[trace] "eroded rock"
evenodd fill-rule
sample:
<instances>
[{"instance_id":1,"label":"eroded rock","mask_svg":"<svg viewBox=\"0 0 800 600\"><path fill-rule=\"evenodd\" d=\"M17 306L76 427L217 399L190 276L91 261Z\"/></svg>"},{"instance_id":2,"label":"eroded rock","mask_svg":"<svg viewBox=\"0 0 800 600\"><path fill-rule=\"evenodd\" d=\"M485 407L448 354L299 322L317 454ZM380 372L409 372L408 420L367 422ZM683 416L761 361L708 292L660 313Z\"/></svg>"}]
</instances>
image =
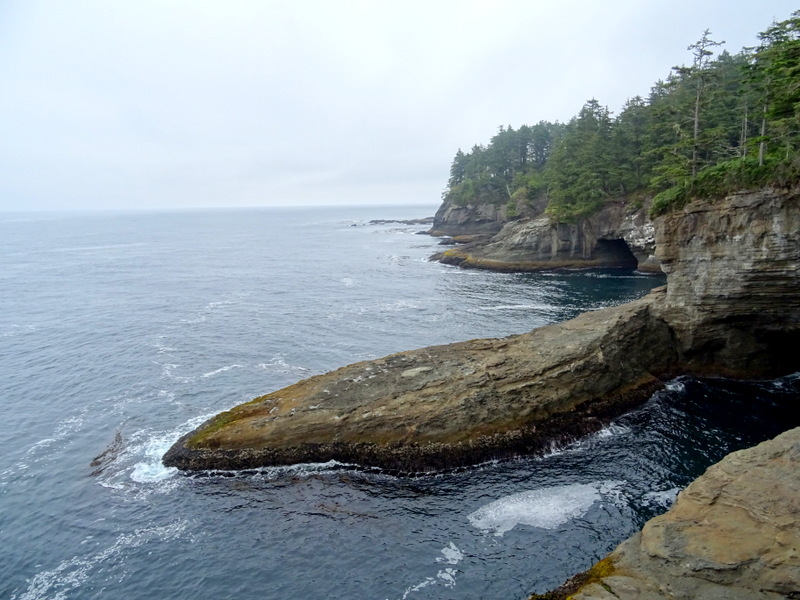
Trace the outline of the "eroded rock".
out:
<instances>
[{"instance_id":1,"label":"eroded rock","mask_svg":"<svg viewBox=\"0 0 800 600\"><path fill-rule=\"evenodd\" d=\"M353 365L308 379L222 413L176 443L164 457L165 464L187 469L238 469L269 465L335 460L407 471L447 468L540 449L554 440L568 438L597 429L599 422L644 399L666 373L722 374L745 377L785 374L800 368L800 245L800 193L795 189L739 194L713 204L698 203L656 222L657 251L667 271L668 286L637 302L584 314L573 320L503 339L473 341L420 349Z\"/></svg>"},{"instance_id":2,"label":"eroded rock","mask_svg":"<svg viewBox=\"0 0 800 600\"><path fill-rule=\"evenodd\" d=\"M796 190L769 190L736 194L716 203L692 203L681 211L656 220L657 254L667 275L668 287L662 313L675 330L679 340L682 360L689 368L708 372L711 367L718 373L736 375L746 372L752 375L789 373L797 367L800 320L800 193Z\"/></svg>"},{"instance_id":3,"label":"eroded rock","mask_svg":"<svg viewBox=\"0 0 800 600\"><path fill-rule=\"evenodd\" d=\"M658 261L655 257L655 231L644 207L634 211L623 201L609 201L596 214L573 223L554 223L542 213L523 219L506 223L500 231L488 241L480 241L436 254L433 258L447 264L501 271L531 271L567 268L621 268L660 271Z\"/></svg>"}]
</instances>

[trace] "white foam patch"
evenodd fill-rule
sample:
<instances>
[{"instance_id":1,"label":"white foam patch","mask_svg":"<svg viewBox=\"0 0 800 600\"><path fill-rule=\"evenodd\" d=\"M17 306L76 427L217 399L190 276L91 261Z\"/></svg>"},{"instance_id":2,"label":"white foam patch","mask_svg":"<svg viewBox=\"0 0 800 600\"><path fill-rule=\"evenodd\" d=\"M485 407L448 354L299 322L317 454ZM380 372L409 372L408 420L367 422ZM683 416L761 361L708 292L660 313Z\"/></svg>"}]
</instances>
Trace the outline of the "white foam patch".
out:
<instances>
[{"instance_id":1,"label":"white foam patch","mask_svg":"<svg viewBox=\"0 0 800 600\"><path fill-rule=\"evenodd\" d=\"M156 337L155 341L152 345L158 352L158 354L164 354L174 352L178 350L176 348L168 345L163 341L166 336L160 335Z\"/></svg>"},{"instance_id":2,"label":"white foam patch","mask_svg":"<svg viewBox=\"0 0 800 600\"><path fill-rule=\"evenodd\" d=\"M144 455L145 460L135 463L129 478L138 483L154 483L166 480L173 476L178 470L173 467L167 467L163 465L162 458L165 452L183 435L194 429L210 418L213 414L207 414L192 419L173 430L155 433L150 431L141 431L134 434L133 438L145 438L140 444L131 445L126 453L138 456Z\"/></svg>"},{"instance_id":3,"label":"white foam patch","mask_svg":"<svg viewBox=\"0 0 800 600\"><path fill-rule=\"evenodd\" d=\"M800 372L797 372L790 374L766 383L767 389L771 388L777 390L784 390L788 385L790 386L796 384L800 378Z\"/></svg>"},{"instance_id":4,"label":"white foam patch","mask_svg":"<svg viewBox=\"0 0 800 600\"><path fill-rule=\"evenodd\" d=\"M494 531L495 536L501 536L518 525L526 525L547 529L554 529L571 520L583 516L593 504L601 499L600 484L571 484L521 492L498 499L478 509L466 517L473 526L484 531Z\"/></svg>"},{"instance_id":5,"label":"white foam patch","mask_svg":"<svg viewBox=\"0 0 800 600\"><path fill-rule=\"evenodd\" d=\"M437 573L437 578L448 588L454 588L456 584L455 575L456 577L457 571L451 568L447 568L442 570Z\"/></svg>"},{"instance_id":6,"label":"white foam patch","mask_svg":"<svg viewBox=\"0 0 800 600\"><path fill-rule=\"evenodd\" d=\"M291 365L287 363L284 357L280 355L278 355L268 362L260 363L256 366L269 372L286 374L284 373L304 373L309 372L309 369L299 366Z\"/></svg>"},{"instance_id":7,"label":"white foam patch","mask_svg":"<svg viewBox=\"0 0 800 600\"><path fill-rule=\"evenodd\" d=\"M681 393L685 392L685 385L679 381L675 380L666 384L665 389L668 391Z\"/></svg>"},{"instance_id":8,"label":"white foam patch","mask_svg":"<svg viewBox=\"0 0 800 600\"><path fill-rule=\"evenodd\" d=\"M459 571L451 566L438 570L435 577L427 577L419 583L409 587L405 590L401 598L405 600L412 594L425 588L436 585L442 585L451 589L456 586L456 577ZM449 545L441 550L442 556L436 558L436 562L451 565L456 565L462 561L464 557L462 551L451 541Z\"/></svg>"},{"instance_id":9,"label":"white foam patch","mask_svg":"<svg viewBox=\"0 0 800 600\"><path fill-rule=\"evenodd\" d=\"M37 330L35 326L32 325L22 326L15 324L7 325L7 330L0 334L0 337L14 337L20 334L23 334L27 332L32 332Z\"/></svg>"},{"instance_id":10,"label":"white foam patch","mask_svg":"<svg viewBox=\"0 0 800 600\"><path fill-rule=\"evenodd\" d=\"M178 522L165 526L144 528L120 535L112 545L95 553L83 556L76 556L62 562L54 569L38 573L29 580L28 587L23 593L12 595L11 600L62 600L73 597L78 597L82 595L76 592L83 584L92 578L97 571L102 570L105 563L122 555L126 550L139 547L153 540L169 540L177 538L186 528L186 522Z\"/></svg>"},{"instance_id":11,"label":"white foam patch","mask_svg":"<svg viewBox=\"0 0 800 600\"><path fill-rule=\"evenodd\" d=\"M515 310L540 310L545 309L549 310L553 308L553 305L537 304L515 304L513 305L505 305L487 306L479 307L479 310L486 311Z\"/></svg>"},{"instance_id":12,"label":"white foam patch","mask_svg":"<svg viewBox=\"0 0 800 600\"><path fill-rule=\"evenodd\" d=\"M190 383L195 380L195 376L187 376L175 375L175 370L182 366L176 363L165 363L161 365L162 367L161 379L167 379L181 383Z\"/></svg>"},{"instance_id":13,"label":"white foam patch","mask_svg":"<svg viewBox=\"0 0 800 600\"><path fill-rule=\"evenodd\" d=\"M402 600L406 600L410 594L411 594L425 588L436 584L436 580L432 577L428 577L422 582L406 589L402 597Z\"/></svg>"},{"instance_id":14,"label":"white foam patch","mask_svg":"<svg viewBox=\"0 0 800 600\"><path fill-rule=\"evenodd\" d=\"M213 377L219 374L238 368L242 368L244 365L234 364L232 365L228 365L203 374L202 377L207 378Z\"/></svg>"},{"instance_id":15,"label":"white foam patch","mask_svg":"<svg viewBox=\"0 0 800 600\"><path fill-rule=\"evenodd\" d=\"M618 424L612 423L598 431L594 436L600 439L606 439L623 435L630 433L631 429L628 427Z\"/></svg>"},{"instance_id":16,"label":"white foam patch","mask_svg":"<svg viewBox=\"0 0 800 600\"><path fill-rule=\"evenodd\" d=\"M463 554L459 548L452 542L450 542L448 547L441 550L442 557L436 558L437 562L443 562L454 566L463 560Z\"/></svg>"},{"instance_id":17,"label":"white foam patch","mask_svg":"<svg viewBox=\"0 0 800 600\"><path fill-rule=\"evenodd\" d=\"M380 312L400 312L408 310L416 310L420 308L416 303L405 300L397 300L397 301L379 304L377 307Z\"/></svg>"}]
</instances>

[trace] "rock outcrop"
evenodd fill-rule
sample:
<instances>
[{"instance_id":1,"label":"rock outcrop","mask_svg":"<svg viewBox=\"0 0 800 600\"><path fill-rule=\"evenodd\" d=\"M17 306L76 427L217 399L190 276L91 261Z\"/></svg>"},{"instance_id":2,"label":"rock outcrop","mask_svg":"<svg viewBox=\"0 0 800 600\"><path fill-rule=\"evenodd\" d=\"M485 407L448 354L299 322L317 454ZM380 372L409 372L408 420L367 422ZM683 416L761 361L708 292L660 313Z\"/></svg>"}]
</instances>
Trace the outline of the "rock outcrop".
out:
<instances>
[{"instance_id":1,"label":"rock outcrop","mask_svg":"<svg viewBox=\"0 0 800 600\"><path fill-rule=\"evenodd\" d=\"M350 365L300 382L220 414L175 444L163 459L165 464L185 469L239 469L270 465L334 460L409 472L458 466L549 447L553 440L571 439L599 428L603 420L608 420L650 395L661 383L658 378L674 367L671 333L665 322L651 315L652 305L663 299L663 287L640 301L584 314L568 322L543 327L526 334L499 339L476 340L426 348Z\"/></svg>"},{"instance_id":2,"label":"rock outcrop","mask_svg":"<svg viewBox=\"0 0 800 600\"><path fill-rule=\"evenodd\" d=\"M649 521L641 532L624 542L604 560L566 584L561 590L533 598L585 600L716 600L774 600L800 597L800 427L752 448L730 454L682 491L668 512Z\"/></svg>"},{"instance_id":3,"label":"rock outcrop","mask_svg":"<svg viewBox=\"0 0 800 600\"><path fill-rule=\"evenodd\" d=\"M483 204L459 206L445 200L436 212L430 234L436 236L456 236L480 234L494 234L500 231L508 219L505 207L501 205L491 204Z\"/></svg>"},{"instance_id":4,"label":"rock outcrop","mask_svg":"<svg viewBox=\"0 0 800 600\"><path fill-rule=\"evenodd\" d=\"M598 419L607 418L645 396L664 374L682 372L744 376L784 374L800 368L800 229L800 189L739 194L717 202L692 204L681 212L662 217L655 227L658 252L667 272L668 286L637 302L584 314L573 320L501 340L479 340L412 351L349 366L301 382L222 413L176 443L164 457L164 463L185 469L244 468L286 463L335 460L407 471L452 467L510 454L534 451L560 437L577 435L598 427Z\"/></svg>"},{"instance_id":5,"label":"rock outcrop","mask_svg":"<svg viewBox=\"0 0 800 600\"><path fill-rule=\"evenodd\" d=\"M502 271L530 271L565 268L588 268L605 267L661 271L655 255L655 231L644 207L632 211L624 201L608 201L598 213L574 223L554 223L541 213L535 216L506 223L501 230L488 241L481 241L451 249L435 255L434 259L468 268L480 268Z\"/></svg>"},{"instance_id":6,"label":"rock outcrop","mask_svg":"<svg viewBox=\"0 0 800 600\"><path fill-rule=\"evenodd\" d=\"M800 326L800 192L771 190L733 195L717 203L694 203L677 213L656 220L657 255L667 275L668 286L662 314L676 333L682 361L688 369L725 375L785 373L796 369Z\"/></svg>"}]
</instances>

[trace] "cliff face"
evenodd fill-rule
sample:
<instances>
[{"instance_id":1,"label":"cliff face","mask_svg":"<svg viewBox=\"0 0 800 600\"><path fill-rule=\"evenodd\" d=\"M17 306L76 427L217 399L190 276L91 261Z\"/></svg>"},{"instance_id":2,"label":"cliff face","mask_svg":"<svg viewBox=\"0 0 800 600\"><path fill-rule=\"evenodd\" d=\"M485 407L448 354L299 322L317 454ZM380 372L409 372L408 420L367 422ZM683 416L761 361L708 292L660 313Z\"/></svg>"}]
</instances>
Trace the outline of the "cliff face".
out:
<instances>
[{"instance_id":1,"label":"cliff face","mask_svg":"<svg viewBox=\"0 0 800 600\"><path fill-rule=\"evenodd\" d=\"M437 236L468 236L476 234L496 234L507 224L512 221L508 213L507 206L500 204L480 204L461 206L455 204L445 199L436 212L430 234ZM522 206L517 206L517 218L530 218L542 215L547 205L547 199L543 197Z\"/></svg>"},{"instance_id":2,"label":"cliff face","mask_svg":"<svg viewBox=\"0 0 800 600\"><path fill-rule=\"evenodd\" d=\"M661 314L676 332L681 360L688 368L734 375L745 373L751 375L788 372L797 367L797 345L800 341L800 192L795 191L764 191L734 195L714 204L693 203L680 212L656 219L657 255L668 278L667 293Z\"/></svg>"},{"instance_id":3,"label":"cliff face","mask_svg":"<svg viewBox=\"0 0 800 600\"><path fill-rule=\"evenodd\" d=\"M626 203L620 200L607 202L599 212L575 223L551 223L549 218L541 214L508 223L488 242L471 244L448 250L434 257L442 262L468 267L498 270L521 271L562 268L615 267L646 270L660 270L655 255L655 231L644 207L632 212Z\"/></svg>"},{"instance_id":4,"label":"cliff face","mask_svg":"<svg viewBox=\"0 0 800 600\"><path fill-rule=\"evenodd\" d=\"M774 600L800 597L800 427L752 448L730 454L681 492L672 508L666 513L649 521L642 531L623 543L606 559L573 581L571 587L549 598L566 597L576 600L666 600L677 599Z\"/></svg>"},{"instance_id":5,"label":"cliff face","mask_svg":"<svg viewBox=\"0 0 800 600\"><path fill-rule=\"evenodd\" d=\"M445 200L436 212L430 234L438 236L454 236L478 234L494 234L500 231L507 220L507 215L504 205L484 204L464 206L458 206Z\"/></svg>"}]
</instances>

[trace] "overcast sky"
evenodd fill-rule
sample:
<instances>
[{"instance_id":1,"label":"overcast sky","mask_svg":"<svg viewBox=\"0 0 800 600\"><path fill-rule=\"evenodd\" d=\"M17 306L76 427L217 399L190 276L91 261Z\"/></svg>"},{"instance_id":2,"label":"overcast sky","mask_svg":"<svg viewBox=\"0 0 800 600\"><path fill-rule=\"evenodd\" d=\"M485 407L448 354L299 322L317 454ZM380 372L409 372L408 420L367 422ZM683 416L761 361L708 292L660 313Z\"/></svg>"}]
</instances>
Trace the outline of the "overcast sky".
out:
<instances>
[{"instance_id":1,"label":"overcast sky","mask_svg":"<svg viewBox=\"0 0 800 600\"><path fill-rule=\"evenodd\" d=\"M691 62L686 48L707 29L732 52L756 43L756 34L797 8L793 1L695 0L641 1L516 0L448 1L238 0L0 0L0 210L151 208L328 204L438 204L455 150L487 142L500 126L570 119L593 96L616 113L630 96L647 95L651 85L678 64Z\"/></svg>"}]
</instances>

